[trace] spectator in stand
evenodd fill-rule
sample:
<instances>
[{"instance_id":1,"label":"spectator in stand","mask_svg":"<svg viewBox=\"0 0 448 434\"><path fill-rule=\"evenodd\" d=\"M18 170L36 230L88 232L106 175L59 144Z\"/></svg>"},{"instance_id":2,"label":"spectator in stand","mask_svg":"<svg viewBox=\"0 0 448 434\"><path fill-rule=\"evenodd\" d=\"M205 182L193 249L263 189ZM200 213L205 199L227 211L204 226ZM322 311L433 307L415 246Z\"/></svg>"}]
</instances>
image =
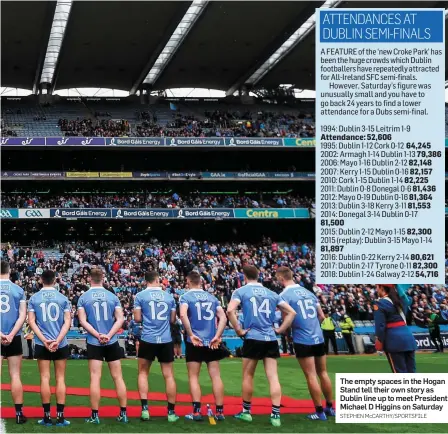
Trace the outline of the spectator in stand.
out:
<instances>
[{"instance_id":1,"label":"spectator in stand","mask_svg":"<svg viewBox=\"0 0 448 434\"><path fill-rule=\"evenodd\" d=\"M220 208L265 208L278 207L277 201L279 197L275 195L271 198L269 194L249 195L232 196L226 195L212 196L207 194L193 193L185 196L175 192L170 196L163 194L153 194L146 192L131 194L71 194L67 195L49 194L41 194L37 193L33 195L9 194L5 192L1 194L0 206L10 208L16 207L21 208ZM293 194L282 197L282 207L297 208L306 208L315 200Z\"/></svg>"}]
</instances>

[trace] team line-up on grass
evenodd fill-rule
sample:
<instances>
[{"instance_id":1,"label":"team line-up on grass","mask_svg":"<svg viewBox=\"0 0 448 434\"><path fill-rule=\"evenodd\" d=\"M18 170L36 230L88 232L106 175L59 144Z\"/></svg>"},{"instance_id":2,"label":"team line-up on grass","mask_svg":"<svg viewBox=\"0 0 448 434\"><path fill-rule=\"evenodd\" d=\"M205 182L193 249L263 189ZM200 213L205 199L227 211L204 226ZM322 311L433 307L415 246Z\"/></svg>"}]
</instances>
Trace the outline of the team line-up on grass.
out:
<instances>
[{"instance_id":1,"label":"team line-up on grass","mask_svg":"<svg viewBox=\"0 0 448 434\"><path fill-rule=\"evenodd\" d=\"M293 281L293 273L288 267L279 267L275 276L285 290L279 295L258 283L258 268L248 265L243 268L245 285L234 292L226 314L216 297L203 290L200 273L193 271L187 275L188 292L180 298L180 316L186 335L186 361L193 411L184 418L191 421L203 421L199 376L202 363L206 363L211 382L216 408L214 414L211 408L207 409L209 420L224 422L224 385L221 377L219 361L229 355L221 340L228 319L238 336L243 338L242 358L242 410L233 417L246 422L252 422L251 407L254 377L258 362L262 359L269 388L272 405L270 421L275 428L280 426L281 387L278 375L277 360L280 356L276 334L292 333L296 356L304 373L316 411L306 417L313 421L323 421L336 414L333 408L332 385L327 372L324 341L320 323L325 317L315 295ZM20 333L28 311L28 322L35 335L35 353L40 373L40 391L44 416L37 424L51 427L53 423L50 414L50 367L53 360L56 380L56 426L67 426L71 423L64 417L66 391L65 378L66 364L69 353L66 335L70 327L70 301L54 288L55 273L48 269L41 274L43 288L29 299L27 310L24 290L9 280L10 267L8 262L2 262L0 279L1 327L1 359L7 358L11 382L11 390L16 412L16 424L23 424L28 420L23 413L23 389L21 381L22 346ZM78 300L78 313L80 324L87 332L87 357L89 361L91 416L85 423L99 424L100 386L103 361L107 362L115 386L120 408L117 422L127 423L127 392L121 369L122 352L118 342L117 333L124 321L121 304L117 296L103 287L104 273L100 268L93 268L90 273L91 287ZM177 389L173 371L174 353L170 324L176 322L176 304L172 296L161 289L158 272L150 271L145 274L147 288L136 295L134 303L134 321L144 324L138 354L138 387L141 403L141 421L150 420L148 404L148 377L152 362L157 358L165 381L168 415L168 422L176 422L179 418L175 412ZM282 312L283 321L280 327L274 328L275 312L277 308ZM241 307L245 324L239 324L236 312ZM322 393L327 404L322 407Z\"/></svg>"}]
</instances>

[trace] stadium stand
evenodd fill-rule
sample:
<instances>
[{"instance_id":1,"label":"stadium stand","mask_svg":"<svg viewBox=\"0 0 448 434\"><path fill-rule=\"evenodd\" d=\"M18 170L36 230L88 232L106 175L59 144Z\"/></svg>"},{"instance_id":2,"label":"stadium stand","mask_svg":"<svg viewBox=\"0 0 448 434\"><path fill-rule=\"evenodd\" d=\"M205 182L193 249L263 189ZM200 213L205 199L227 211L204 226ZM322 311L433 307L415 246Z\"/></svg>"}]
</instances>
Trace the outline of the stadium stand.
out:
<instances>
[{"instance_id":1,"label":"stadium stand","mask_svg":"<svg viewBox=\"0 0 448 434\"><path fill-rule=\"evenodd\" d=\"M53 194L17 194L1 193L0 206L4 208L67 208L111 208L115 207L124 208L252 208L283 208L314 207L314 200L292 194L265 194L259 193L251 196L243 195L231 195L189 194L185 195L174 193L169 195L152 193L148 191L137 194L129 195L123 194L104 194L100 195L90 194L57 195Z\"/></svg>"},{"instance_id":2,"label":"stadium stand","mask_svg":"<svg viewBox=\"0 0 448 434\"><path fill-rule=\"evenodd\" d=\"M168 102L147 106L124 99L110 102L85 99L65 100L61 98L53 103L39 104L33 97L18 99L6 98L2 100L2 118L4 125L4 136L44 137L59 136L90 136L113 137L136 136L154 137L159 136L232 136L314 137L314 115L306 108L298 108L263 104L247 106L233 104L193 103L176 105L173 111Z\"/></svg>"}]
</instances>

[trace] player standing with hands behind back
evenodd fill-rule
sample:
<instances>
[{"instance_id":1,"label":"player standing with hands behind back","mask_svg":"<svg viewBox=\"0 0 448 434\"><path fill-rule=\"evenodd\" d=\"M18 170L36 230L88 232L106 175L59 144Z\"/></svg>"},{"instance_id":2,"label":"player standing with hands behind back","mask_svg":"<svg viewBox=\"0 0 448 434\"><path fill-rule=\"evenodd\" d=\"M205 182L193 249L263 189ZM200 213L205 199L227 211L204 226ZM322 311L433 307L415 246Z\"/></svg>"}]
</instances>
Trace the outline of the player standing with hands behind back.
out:
<instances>
[{"instance_id":1,"label":"player standing with hands behind back","mask_svg":"<svg viewBox=\"0 0 448 434\"><path fill-rule=\"evenodd\" d=\"M269 384L272 403L271 424L276 427L281 426L280 416L281 388L278 377L277 359L280 355L276 333L282 334L290 327L296 314L294 310L276 293L264 287L258 281L259 270L252 265L243 267L243 271L246 285L236 290L233 294L227 310L229 320L238 335L245 338L243 346L243 383L242 387L243 411L234 416L244 421L251 422L251 403L255 370L259 361L263 360L265 371ZM280 329L274 330L275 312L277 306L285 316ZM244 319L244 330L240 325L237 318L236 311L241 303Z\"/></svg>"},{"instance_id":2,"label":"player standing with hands behind back","mask_svg":"<svg viewBox=\"0 0 448 434\"><path fill-rule=\"evenodd\" d=\"M54 288L55 274L52 270L44 270L41 276L43 288L30 298L28 308L28 318L29 324L35 335L35 355L37 359L41 379L40 388L44 418L38 421L38 425L52 426L50 411L51 391L50 387L51 367L51 360L54 364L56 383L57 417L56 426L66 426L71 424L64 417L64 411L66 395L65 375L66 369L66 363L69 356L69 349L66 335L70 329L71 319L71 306L68 299Z\"/></svg>"},{"instance_id":3,"label":"player standing with hands behind back","mask_svg":"<svg viewBox=\"0 0 448 434\"><path fill-rule=\"evenodd\" d=\"M141 420L146 421L150 419L150 415L148 407L148 375L152 363L157 356L165 382L168 408L168 422L175 422L180 418L175 414L176 386L173 369L174 355L174 345L172 341L170 324L176 320L176 305L173 297L162 289L158 272L150 271L145 273L145 280L147 284L147 288L136 295L134 302L134 320L138 323L143 322L143 330L138 358L138 387L140 395L142 408Z\"/></svg>"},{"instance_id":4,"label":"player standing with hands behind back","mask_svg":"<svg viewBox=\"0 0 448 434\"><path fill-rule=\"evenodd\" d=\"M224 311L216 297L205 291L201 287L201 276L197 271L191 271L186 278L190 290L180 298L180 317L186 333L186 360L191 394L193 402L193 413L186 416L186 420L202 421L201 408L201 389L199 383L199 376L202 362L206 363L211 381L216 407L215 419L221 421L225 419L223 414L224 394L224 388L220 373L219 361L229 354L221 348L221 337L227 323L227 319ZM218 327L215 323L218 318Z\"/></svg>"},{"instance_id":5,"label":"player standing with hands behind back","mask_svg":"<svg viewBox=\"0 0 448 434\"><path fill-rule=\"evenodd\" d=\"M98 412L100 402L102 366L103 360L107 362L114 382L120 406L120 414L116 421L126 423L128 420L126 411L127 397L126 387L123 379L121 365L121 351L116 334L123 324L124 318L121 304L117 296L106 289L102 286L104 275L102 269L96 268L90 272L91 284L90 289L82 295L78 301L78 315L80 324L87 332L87 356L89 360L90 382L90 397L92 409L92 416L85 422L96 424L100 423Z\"/></svg>"},{"instance_id":6,"label":"player standing with hands behind back","mask_svg":"<svg viewBox=\"0 0 448 434\"><path fill-rule=\"evenodd\" d=\"M22 424L26 423L27 419L23 414L23 388L21 378L22 355L21 330L26 317L26 299L25 294L22 288L10 281L9 277L10 269L9 263L5 261L1 261L0 282L0 325L1 351L0 359L2 364L5 357L7 359L9 372L11 380L11 392L16 412L16 424Z\"/></svg>"},{"instance_id":7,"label":"player standing with hands behind back","mask_svg":"<svg viewBox=\"0 0 448 434\"><path fill-rule=\"evenodd\" d=\"M325 318L317 298L312 292L294 282L292 271L286 267L278 267L276 274L277 281L286 289L280 295L297 313L292 325L292 329L295 353L301 367L305 375L309 391L315 406L316 412L307 416L311 421L326 421L328 416L335 416L333 405L332 384L327 372L324 339L320 323ZM326 400L326 409L322 405L322 391Z\"/></svg>"}]
</instances>

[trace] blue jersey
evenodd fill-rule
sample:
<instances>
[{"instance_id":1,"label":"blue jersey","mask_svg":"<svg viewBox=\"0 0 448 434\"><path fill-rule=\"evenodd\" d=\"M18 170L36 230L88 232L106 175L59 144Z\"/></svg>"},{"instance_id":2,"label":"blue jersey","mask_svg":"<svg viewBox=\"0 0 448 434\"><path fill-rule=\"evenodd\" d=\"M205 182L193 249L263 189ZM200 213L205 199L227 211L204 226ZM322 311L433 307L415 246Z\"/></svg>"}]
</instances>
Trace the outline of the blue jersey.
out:
<instances>
[{"instance_id":1,"label":"blue jersey","mask_svg":"<svg viewBox=\"0 0 448 434\"><path fill-rule=\"evenodd\" d=\"M114 294L102 287L92 287L79 298L78 303L78 310L83 309L85 310L87 321L99 334L108 334L115 322L115 310L122 308L118 297ZM89 334L87 336L87 343L93 345L100 346L102 345L97 338ZM117 335L114 335L110 340L107 345L110 345L114 343L118 340Z\"/></svg>"},{"instance_id":2,"label":"blue jersey","mask_svg":"<svg viewBox=\"0 0 448 434\"><path fill-rule=\"evenodd\" d=\"M314 345L324 343L323 334L317 312L317 307L319 304L317 297L312 293L300 285L290 285L281 293L281 297L295 310L296 314L292 325L293 339L294 343L309 345Z\"/></svg>"},{"instance_id":3,"label":"blue jersey","mask_svg":"<svg viewBox=\"0 0 448 434\"><path fill-rule=\"evenodd\" d=\"M285 302L278 294L264 287L259 283L250 283L240 288L233 293L232 300L237 300L241 303L243 314L244 329L250 329L245 338L261 341L273 341L277 340L276 335L274 331L275 313L277 306Z\"/></svg>"},{"instance_id":4,"label":"blue jersey","mask_svg":"<svg viewBox=\"0 0 448 434\"><path fill-rule=\"evenodd\" d=\"M216 334L217 329L216 316L217 309L221 306L217 298L211 294L200 289L191 289L180 298L180 304L188 306L188 316L193 334L201 339L204 346L208 346ZM191 342L190 337L187 337L187 341Z\"/></svg>"},{"instance_id":5,"label":"blue jersey","mask_svg":"<svg viewBox=\"0 0 448 434\"><path fill-rule=\"evenodd\" d=\"M0 314L1 331L4 335L8 335L13 329L19 317L19 311L20 303L26 303L26 298L23 289L9 280L0 280ZM21 328L16 335L21 335Z\"/></svg>"},{"instance_id":6,"label":"blue jersey","mask_svg":"<svg viewBox=\"0 0 448 434\"><path fill-rule=\"evenodd\" d=\"M64 323L64 312L71 312L71 305L67 297L66 297L53 288L44 288L30 298L28 306L28 310L35 313L36 321L37 326L47 340L56 340ZM58 348L62 348L68 345L68 342L65 336ZM36 336L34 338L36 344L43 345L42 341Z\"/></svg>"},{"instance_id":7,"label":"blue jersey","mask_svg":"<svg viewBox=\"0 0 448 434\"><path fill-rule=\"evenodd\" d=\"M173 297L161 288L148 288L137 294L134 301L134 309L140 309L142 314L143 328L141 339L146 342L151 343L167 343L172 342L170 324L171 312L176 310L176 305Z\"/></svg>"}]
</instances>

